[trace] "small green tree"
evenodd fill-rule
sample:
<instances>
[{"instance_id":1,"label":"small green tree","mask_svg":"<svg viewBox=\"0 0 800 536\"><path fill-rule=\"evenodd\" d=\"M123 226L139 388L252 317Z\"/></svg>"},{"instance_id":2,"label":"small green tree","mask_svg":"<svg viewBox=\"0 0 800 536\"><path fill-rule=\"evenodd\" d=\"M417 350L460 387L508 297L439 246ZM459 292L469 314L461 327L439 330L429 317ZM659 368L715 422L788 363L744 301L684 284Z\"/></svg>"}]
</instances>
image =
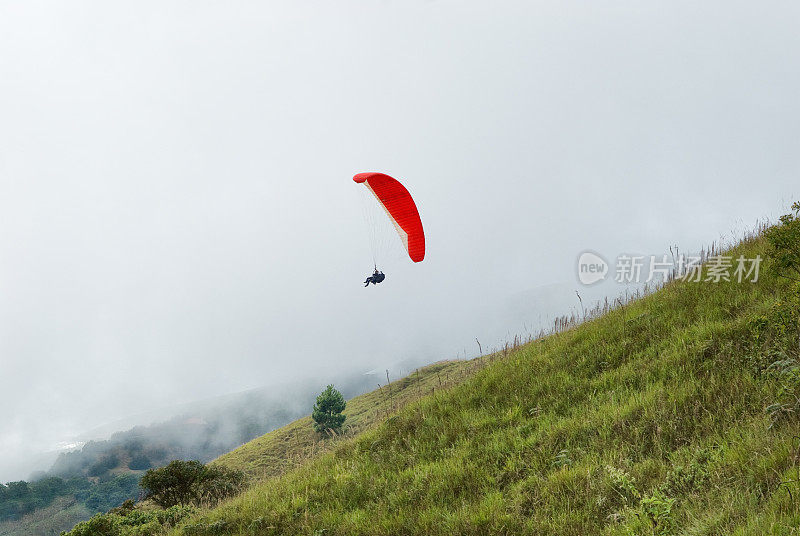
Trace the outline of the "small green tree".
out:
<instances>
[{"instance_id":1,"label":"small green tree","mask_svg":"<svg viewBox=\"0 0 800 536\"><path fill-rule=\"evenodd\" d=\"M340 433L344 422L346 418L342 413L346 407L346 403L342 394L332 385L328 385L326 389L317 397L313 410L312 417L314 421L314 428L317 432L330 434Z\"/></svg>"}]
</instances>

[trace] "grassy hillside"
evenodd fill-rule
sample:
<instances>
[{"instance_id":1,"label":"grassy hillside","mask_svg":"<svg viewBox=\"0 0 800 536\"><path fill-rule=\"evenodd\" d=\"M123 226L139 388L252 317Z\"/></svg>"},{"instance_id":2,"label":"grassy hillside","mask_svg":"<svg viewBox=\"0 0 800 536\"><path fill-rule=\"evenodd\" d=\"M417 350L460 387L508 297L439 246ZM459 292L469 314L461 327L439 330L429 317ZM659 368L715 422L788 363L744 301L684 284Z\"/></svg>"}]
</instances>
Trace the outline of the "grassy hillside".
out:
<instances>
[{"instance_id":1,"label":"grassy hillside","mask_svg":"<svg viewBox=\"0 0 800 536\"><path fill-rule=\"evenodd\" d=\"M407 406L376 428L339 443L336 449L276 478L269 479L213 510L201 512L173 530L172 534L560 534L793 534L800 524L800 427L797 416L800 375L797 341L800 286L775 276L764 265L759 283L674 282L658 292L563 333L538 340L479 371L454 388L437 392ZM253 453L263 447L249 445L218 461L240 466L251 464L265 475L280 473L281 463ZM757 239L739 246L731 255L765 256L763 240ZM286 429L282 439L291 443L292 432Z\"/></svg>"}]
</instances>

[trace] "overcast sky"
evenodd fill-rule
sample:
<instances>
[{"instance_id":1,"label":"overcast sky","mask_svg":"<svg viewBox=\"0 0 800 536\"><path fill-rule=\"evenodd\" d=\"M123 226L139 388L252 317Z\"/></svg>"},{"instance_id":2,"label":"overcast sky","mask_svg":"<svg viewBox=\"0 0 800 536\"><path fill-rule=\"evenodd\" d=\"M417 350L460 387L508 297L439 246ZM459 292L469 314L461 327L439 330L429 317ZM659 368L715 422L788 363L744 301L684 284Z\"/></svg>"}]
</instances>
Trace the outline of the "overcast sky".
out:
<instances>
[{"instance_id":1,"label":"overcast sky","mask_svg":"<svg viewBox=\"0 0 800 536\"><path fill-rule=\"evenodd\" d=\"M162 406L343 369L356 373L403 360L425 362L477 353L476 336L486 349L575 305L575 261L580 251L662 253L672 244L693 249L777 213L800 194L800 31L800 4L793 2L676 1L564 2L415 1L98 2L0 2L0 466L0 481L25 477L21 457L108 421ZM396 256L382 264L388 279L379 287L361 287L372 265L353 173L380 170L401 179L417 200L427 235L428 257L419 265Z\"/></svg>"}]
</instances>

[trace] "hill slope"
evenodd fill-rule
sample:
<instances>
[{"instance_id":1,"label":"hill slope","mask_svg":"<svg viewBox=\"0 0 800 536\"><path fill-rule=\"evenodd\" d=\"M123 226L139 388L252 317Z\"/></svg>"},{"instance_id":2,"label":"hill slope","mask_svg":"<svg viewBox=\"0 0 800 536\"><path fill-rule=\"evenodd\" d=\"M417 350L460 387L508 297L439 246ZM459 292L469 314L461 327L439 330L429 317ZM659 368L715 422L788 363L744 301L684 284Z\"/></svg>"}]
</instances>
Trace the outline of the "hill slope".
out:
<instances>
[{"instance_id":1,"label":"hill slope","mask_svg":"<svg viewBox=\"0 0 800 536\"><path fill-rule=\"evenodd\" d=\"M536 341L480 371L460 385L411 404L376 428L301 467L256 486L233 500L184 522L173 534L791 534L800 523L800 451L796 396L800 391L797 339L799 289L763 270L759 283L676 282L651 295L566 332ZM732 255L764 256L764 242L755 240L735 248Z\"/></svg>"}]
</instances>

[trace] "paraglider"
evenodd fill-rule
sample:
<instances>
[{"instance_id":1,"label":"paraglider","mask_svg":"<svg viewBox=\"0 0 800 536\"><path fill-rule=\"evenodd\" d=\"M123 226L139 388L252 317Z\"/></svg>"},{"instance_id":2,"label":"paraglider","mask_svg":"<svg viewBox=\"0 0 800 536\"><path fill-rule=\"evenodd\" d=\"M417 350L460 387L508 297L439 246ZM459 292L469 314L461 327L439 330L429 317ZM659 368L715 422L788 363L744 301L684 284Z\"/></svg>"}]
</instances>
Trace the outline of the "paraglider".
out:
<instances>
[{"instance_id":1,"label":"paraglider","mask_svg":"<svg viewBox=\"0 0 800 536\"><path fill-rule=\"evenodd\" d=\"M411 195L401 183L388 175L381 173L372 172L356 174L353 179L356 183L364 185L374 196L383 209L399 235L405 251L410 259L415 263L421 262L425 256L425 236L419 212ZM385 278L384 274L377 269L377 260L373 259L375 263L375 272L365 280L365 286L382 282Z\"/></svg>"},{"instance_id":2,"label":"paraglider","mask_svg":"<svg viewBox=\"0 0 800 536\"><path fill-rule=\"evenodd\" d=\"M366 279L364 287L368 287L371 282L374 285L381 283L385 279L385 275L380 271L376 268L373 274Z\"/></svg>"}]
</instances>

